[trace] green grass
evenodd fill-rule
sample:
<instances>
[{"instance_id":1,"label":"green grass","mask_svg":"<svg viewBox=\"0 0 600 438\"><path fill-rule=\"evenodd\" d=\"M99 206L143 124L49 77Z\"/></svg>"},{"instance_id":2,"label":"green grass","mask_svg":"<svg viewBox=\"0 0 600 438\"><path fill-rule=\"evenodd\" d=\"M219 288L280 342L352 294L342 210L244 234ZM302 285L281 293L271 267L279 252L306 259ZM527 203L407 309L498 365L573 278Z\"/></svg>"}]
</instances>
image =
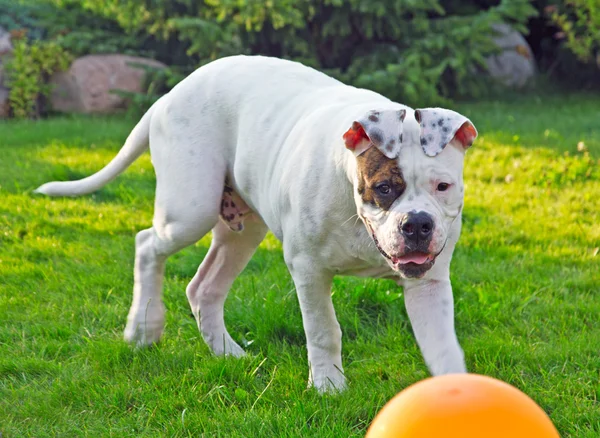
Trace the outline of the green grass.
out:
<instances>
[{"instance_id":1,"label":"green grass","mask_svg":"<svg viewBox=\"0 0 600 438\"><path fill-rule=\"evenodd\" d=\"M306 388L307 368L303 329L293 284L283 262L279 243L269 236L234 286L226 305L226 321L234 338L246 345L250 357L241 360L214 358L201 339L185 298L185 287L207 250L208 238L169 259L164 294L168 313L164 340L149 350L132 349L120 339L131 297L134 234L151 223L154 182L149 156L145 155L116 181L94 195L73 199L54 199L31 195L31 190L47 180L79 178L100 168L119 148L135 122L118 117L76 118L0 124L0 431L3 437L44 436L187 436L258 437L363 436L372 418L387 400L408 385L428 376L405 314L402 291L389 281L337 277L333 298L344 333L344 361L350 388L340 396L320 396ZM481 135L466 159L466 202L463 233L453 261L452 278L455 293L457 329L470 371L501 378L526 392L547 411L564 437L600 437L600 200L600 96L526 98L517 103L461 104L459 109L472 118ZM588 152L576 151L581 140Z\"/></svg>"}]
</instances>

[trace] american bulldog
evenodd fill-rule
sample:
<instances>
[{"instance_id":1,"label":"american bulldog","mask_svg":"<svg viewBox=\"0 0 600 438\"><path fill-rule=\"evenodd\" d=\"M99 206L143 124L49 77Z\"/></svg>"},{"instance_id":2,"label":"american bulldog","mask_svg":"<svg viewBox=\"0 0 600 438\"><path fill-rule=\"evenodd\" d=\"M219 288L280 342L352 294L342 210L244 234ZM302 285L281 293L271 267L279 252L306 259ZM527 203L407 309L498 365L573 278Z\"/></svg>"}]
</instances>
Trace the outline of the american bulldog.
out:
<instances>
[{"instance_id":1,"label":"american bulldog","mask_svg":"<svg viewBox=\"0 0 600 438\"><path fill-rule=\"evenodd\" d=\"M192 244L212 230L211 248L185 291L203 338L216 355L242 356L245 352L231 337L224 324L224 302L234 280L244 268L269 229L282 242L284 258L296 286L307 343L310 383L320 391L342 389L345 385L341 353L342 334L332 305L331 286L335 274L393 278L404 288L406 308L420 349L432 375L465 372L464 356L455 335L452 292L449 277L450 260L460 233L463 201L463 157L478 134L470 120L453 111L439 108L413 109L368 90L351 87L299 63L265 57L234 56L217 60L198 69L155 103L135 127L114 159L98 172L79 181L45 183L36 191L51 196L76 196L93 192L113 180L149 147L157 178L153 226L137 233L132 304L124 336L127 341L143 345L158 342L163 330L165 309L162 300L162 284L166 257Z\"/></svg>"}]
</instances>

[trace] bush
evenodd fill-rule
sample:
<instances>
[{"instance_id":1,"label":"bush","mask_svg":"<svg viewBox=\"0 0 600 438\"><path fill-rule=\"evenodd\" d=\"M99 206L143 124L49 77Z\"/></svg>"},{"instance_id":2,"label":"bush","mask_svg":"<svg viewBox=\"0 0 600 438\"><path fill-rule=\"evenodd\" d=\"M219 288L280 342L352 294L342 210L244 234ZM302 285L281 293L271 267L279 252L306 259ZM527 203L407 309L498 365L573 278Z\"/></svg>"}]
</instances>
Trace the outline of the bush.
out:
<instances>
[{"instance_id":1,"label":"bush","mask_svg":"<svg viewBox=\"0 0 600 438\"><path fill-rule=\"evenodd\" d=\"M54 42L35 41L29 42L25 38L14 41L14 50L12 58L6 63L7 84L10 90L9 95L10 108L14 116L18 118L38 118L46 108L46 99L52 90L48 82L49 77L54 73L68 68L71 61L71 56Z\"/></svg>"},{"instance_id":2,"label":"bush","mask_svg":"<svg viewBox=\"0 0 600 438\"><path fill-rule=\"evenodd\" d=\"M475 95L483 90L481 75L472 75L494 49L490 39L492 22L505 21L524 31L524 22L536 12L526 0L501 0L482 10L476 0L466 2L429 0L314 0L299 2L292 0L206 0L199 2L176 0L50 0L57 6L78 4L81 8L115 22L132 35L146 32L165 44L156 51L158 59L170 65L198 66L219 57L240 53L262 54L294 59L327 71L347 82L379 91L393 99L416 105L435 104L455 95Z\"/></svg>"},{"instance_id":3,"label":"bush","mask_svg":"<svg viewBox=\"0 0 600 438\"><path fill-rule=\"evenodd\" d=\"M217 58L235 54L261 54L297 60L324 71L350 84L375 90L393 99L415 106L440 104L457 97L481 97L493 89L491 80L482 71L485 57L493 52L491 25L496 22L506 22L526 35L531 28L530 40L541 71L579 86L597 81L597 68L582 68L582 60L592 65L600 60L600 9L595 2L587 0L387 0L276 0L62 0L0 0L0 24L9 29L27 28L30 39L49 39L76 56L92 53L125 53L155 58L172 67L167 73L152 73L149 83L153 84L148 94L133 97L134 101L144 107L170 88L174 79L183 77L196 68ZM567 50L562 50L555 34L562 32Z\"/></svg>"},{"instance_id":4,"label":"bush","mask_svg":"<svg viewBox=\"0 0 600 438\"><path fill-rule=\"evenodd\" d=\"M548 6L547 11L556 25L561 29L566 40L566 46L583 62L588 63L595 62L600 68L600 3L587 0L567 0L563 5L557 6Z\"/></svg>"},{"instance_id":5,"label":"bush","mask_svg":"<svg viewBox=\"0 0 600 438\"><path fill-rule=\"evenodd\" d=\"M12 0L0 0L0 26L9 31L13 31L17 32L27 28L28 39L40 39L44 34L43 27L34 13L35 9L33 5L24 4L20 2Z\"/></svg>"},{"instance_id":6,"label":"bush","mask_svg":"<svg viewBox=\"0 0 600 438\"><path fill-rule=\"evenodd\" d=\"M127 33L116 20L105 18L82 8L78 0L22 0L24 6L35 4L29 13L35 18L37 25L43 29L45 39L52 40L75 56L79 56L97 53L120 53L152 57L156 55L152 48L156 42L145 32L137 32Z\"/></svg>"},{"instance_id":7,"label":"bush","mask_svg":"<svg viewBox=\"0 0 600 438\"><path fill-rule=\"evenodd\" d=\"M122 53L152 57L156 54L150 47L161 44L152 41L152 37L142 32L127 34L115 20L104 18L85 10L76 2L65 0L60 3L42 0L0 0L0 25L15 35L14 52L6 64L7 84L10 88L9 101L12 115L19 118L37 118L46 114L49 109L47 98L51 90L48 82L51 75L58 71L67 69L73 57L93 53Z\"/></svg>"}]
</instances>

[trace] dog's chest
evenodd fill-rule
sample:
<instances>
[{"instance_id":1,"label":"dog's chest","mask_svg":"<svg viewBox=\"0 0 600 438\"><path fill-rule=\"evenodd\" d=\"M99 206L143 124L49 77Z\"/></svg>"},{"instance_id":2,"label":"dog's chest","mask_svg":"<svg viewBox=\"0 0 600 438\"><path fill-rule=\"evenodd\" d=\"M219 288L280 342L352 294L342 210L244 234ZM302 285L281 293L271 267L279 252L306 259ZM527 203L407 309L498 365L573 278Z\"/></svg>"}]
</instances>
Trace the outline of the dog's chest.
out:
<instances>
[{"instance_id":1,"label":"dog's chest","mask_svg":"<svg viewBox=\"0 0 600 438\"><path fill-rule=\"evenodd\" d=\"M378 251L372 239L361 221L349 227L342 227L337 231L332 233L331 238L323 246L322 251L326 256L327 263L332 271L339 275L348 275L366 277L383 277L394 276L395 274Z\"/></svg>"}]
</instances>

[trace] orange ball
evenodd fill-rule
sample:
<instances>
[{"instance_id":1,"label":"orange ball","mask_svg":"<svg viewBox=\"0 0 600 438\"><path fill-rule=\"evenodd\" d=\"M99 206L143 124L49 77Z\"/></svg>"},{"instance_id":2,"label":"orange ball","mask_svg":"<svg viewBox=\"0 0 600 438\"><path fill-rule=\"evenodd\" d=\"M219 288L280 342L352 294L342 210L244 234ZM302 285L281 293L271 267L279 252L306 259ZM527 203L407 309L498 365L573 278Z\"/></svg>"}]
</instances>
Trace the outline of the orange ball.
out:
<instances>
[{"instance_id":1,"label":"orange ball","mask_svg":"<svg viewBox=\"0 0 600 438\"><path fill-rule=\"evenodd\" d=\"M559 434L550 419L540 407L524 393L507 383L485 376L473 374L451 374L423 380L403 390L385 405L375 418L367 433L366 438L487 438L559 438Z\"/></svg>"}]
</instances>

